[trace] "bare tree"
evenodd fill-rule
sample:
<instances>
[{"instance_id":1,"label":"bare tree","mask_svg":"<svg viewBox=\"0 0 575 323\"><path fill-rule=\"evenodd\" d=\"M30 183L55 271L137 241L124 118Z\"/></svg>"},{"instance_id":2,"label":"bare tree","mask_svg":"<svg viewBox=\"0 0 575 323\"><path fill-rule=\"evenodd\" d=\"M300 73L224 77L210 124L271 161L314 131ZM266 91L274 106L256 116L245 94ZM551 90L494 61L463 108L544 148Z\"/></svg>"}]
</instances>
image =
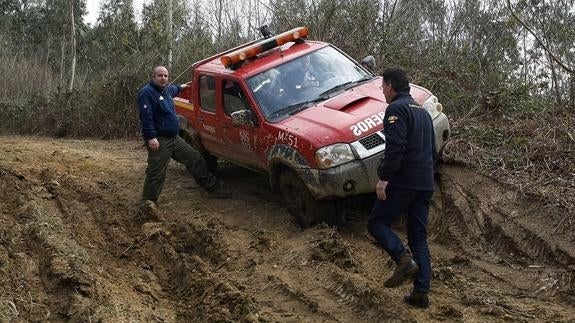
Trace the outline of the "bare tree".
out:
<instances>
[{"instance_id":1,"label":"bare tree","mask_svg":"<svg viewBox=\"0 0 575 323\"><path fill-rule=\"evenodd\" d=\"M70 72L70 77L68 85L68 92L71 92L73 90L75 77L76 67L76 35L75 31L74 8L74 4L73 0L70 0L70 12L71 34L71 50L72 54Z\"/></svg>"},{"instance_id":2,"label":"bare tree","mask_svg":"<svg viewBox=\"0 0 575 323\"><path fill-rule=\"evenodd\" d=\"M508 9L514 18L532 35L543 48L547 53L551 59L557 63L558 65L571 74L575 74L575 69L569 67L565 64L554 54L537 34L518 16L512 8L510 0L507 0L507 5Z\"/></svg>"}]
</instances>

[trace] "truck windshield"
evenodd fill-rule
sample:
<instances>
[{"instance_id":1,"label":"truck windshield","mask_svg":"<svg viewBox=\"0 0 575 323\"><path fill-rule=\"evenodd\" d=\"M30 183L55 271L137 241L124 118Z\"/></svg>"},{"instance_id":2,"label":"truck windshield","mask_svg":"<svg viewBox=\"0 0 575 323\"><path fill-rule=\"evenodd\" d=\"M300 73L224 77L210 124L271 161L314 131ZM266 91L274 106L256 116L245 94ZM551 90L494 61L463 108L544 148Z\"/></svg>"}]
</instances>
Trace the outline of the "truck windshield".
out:
<instances>
[{"instance_id":1,"label":"truck windshield","mask_svg":"<svg viewBox=\"0 0 575 323\"><path fill-rule=\"evenodd\" d=\"M301 111L317 102L328 99L332 95L372 78L373 76L367 72L335 48L328 46L305 55L250 77L247 82L267 120L274 120Z\"/></svg>"}]
</instances>

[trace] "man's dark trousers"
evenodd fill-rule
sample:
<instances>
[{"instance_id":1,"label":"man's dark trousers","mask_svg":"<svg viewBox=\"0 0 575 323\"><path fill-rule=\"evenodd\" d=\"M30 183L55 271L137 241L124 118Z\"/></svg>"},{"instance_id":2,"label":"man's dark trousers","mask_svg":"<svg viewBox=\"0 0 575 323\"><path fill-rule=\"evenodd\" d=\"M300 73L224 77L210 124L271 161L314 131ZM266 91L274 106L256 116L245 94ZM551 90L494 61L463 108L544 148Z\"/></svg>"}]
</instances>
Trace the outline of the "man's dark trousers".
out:
<instances>
[{"instance_id":1,"label":"man's dark trousers","mask_svg":"<svg viewBox=\"0 0 575 323\"><path fill-rule=\"evenodd\" d=\"M171 158L184 165L195 180L201 187L208 191L217 185L217 180L207 169L205 162L202 155L188 144L179 136L173 137L157 137L160 145L158 151L151 151L147 143L146 144L148 151L148 165L146 171L146 177L143 191L142 200L150 200L156 202L162 190L166 175L166 171Z\"/></svg>"},{"instance_id":2,"label":"man's dark trousers","mask_svg":"<svg viewBox=\"0 0 575 323\"><path fill-rule=\"evenodd\" d=\"M387 199L383 201L378 199L375 203L370 215L368 223L368 230L382 248L387 251L390 256L396 263L406 251L405 247L399 238L392 230L390 226L399 215L405 212L407 213L407 227L408 243L414 259L420 269L414 277L414 291L423 292L428 293L430 286L431 272L430 255L427 240L427 228L429 208L430 201L433 193L432 191L414 191L391 186L391 183L386 190Z\"/></svg>"}]
</instances>

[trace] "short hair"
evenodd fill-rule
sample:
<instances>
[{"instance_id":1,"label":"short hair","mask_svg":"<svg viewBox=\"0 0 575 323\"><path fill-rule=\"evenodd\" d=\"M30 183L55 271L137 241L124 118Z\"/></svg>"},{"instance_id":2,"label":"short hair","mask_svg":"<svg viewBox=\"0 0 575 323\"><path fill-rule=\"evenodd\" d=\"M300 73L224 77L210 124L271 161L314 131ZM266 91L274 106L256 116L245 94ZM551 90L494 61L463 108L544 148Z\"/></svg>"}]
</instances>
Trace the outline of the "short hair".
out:
<instances>
[{"instance_id":1,"label":"short hair","mask_svg":"<svg viewBox=\"0 0 575 323\"><path fill-rule=\"evenodd\" d=\"M167 68L166 67L162 65L157 65L159 66L155 66L152 70L151 76L153 77L155 76L158 69L163 68L167 70Z\"/></svg>"},{"instance_id":2,"label":"short hair","mask_svg":"<svg viewBox=\"0 0 575 323\"><path fill-rule=\"evenodd\" d=\"M404 91L409 91L409 81L406 74L404 70L398 67L392 67L386 69L382 74L385 83L390 84L393 89L397 92Z\"/></svg>"}]
</instances>

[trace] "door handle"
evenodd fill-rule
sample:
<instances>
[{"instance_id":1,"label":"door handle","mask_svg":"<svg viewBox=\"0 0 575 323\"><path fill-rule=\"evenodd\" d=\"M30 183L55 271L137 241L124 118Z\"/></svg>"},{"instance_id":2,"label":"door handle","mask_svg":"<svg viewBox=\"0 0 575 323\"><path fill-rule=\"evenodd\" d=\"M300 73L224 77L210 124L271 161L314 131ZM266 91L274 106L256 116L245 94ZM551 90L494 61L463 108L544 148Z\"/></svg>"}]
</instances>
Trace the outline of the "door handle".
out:
<instances>
[{"instance_id":1,"label":"door handle","mask_svg":"<svg viewBox=\"0 0 575 323\"><path fill-rule=\"evenodd\" d=\"M198 119L199 122L204 122L204 117L203 116L199 116Z\"/></svg>"},{"instance_id":2,"label":"door handle","mask_svg":"<svg viewBox=\"0 0 575 323\"><path fill-rule=\"evenodd\" d=\"M227 129L228 129L228 125L227 124L223 124L222 127L222 128Z\"/></svg>"}]
</instances>

